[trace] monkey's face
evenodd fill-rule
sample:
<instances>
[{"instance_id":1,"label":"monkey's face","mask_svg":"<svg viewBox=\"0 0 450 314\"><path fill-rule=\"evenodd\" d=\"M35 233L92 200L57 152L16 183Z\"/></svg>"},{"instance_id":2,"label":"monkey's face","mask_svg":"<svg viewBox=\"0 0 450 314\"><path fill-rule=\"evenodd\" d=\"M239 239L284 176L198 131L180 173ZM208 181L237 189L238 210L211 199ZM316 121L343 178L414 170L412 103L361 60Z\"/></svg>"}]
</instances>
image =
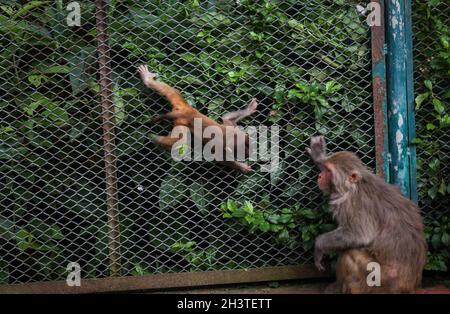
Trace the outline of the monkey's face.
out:
<instances>
[{"instance_id":1,"label":"monkey's face","mask_svg":"<svg viewBox=\"0 0 450 314\"><path fill-rule=\"evenodd\" d=\"M333 165L329 163L325 162L321 171L318 177L318 186L320 190L326 193L330 193L332 184L332 172L334 169Z\"/></svg>"}]
</instances>

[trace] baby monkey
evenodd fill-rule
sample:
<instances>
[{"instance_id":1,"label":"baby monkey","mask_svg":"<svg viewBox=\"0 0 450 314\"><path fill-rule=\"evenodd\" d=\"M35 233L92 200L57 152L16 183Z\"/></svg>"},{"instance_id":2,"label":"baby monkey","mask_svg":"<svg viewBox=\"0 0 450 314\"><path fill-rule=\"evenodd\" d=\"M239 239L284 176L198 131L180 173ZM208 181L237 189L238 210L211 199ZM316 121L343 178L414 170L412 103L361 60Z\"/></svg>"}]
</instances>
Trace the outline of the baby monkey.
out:
<instances>
[{"instance_id":1,"label":"baby monkey","mask_svg":"<svg viewBox=\"0 0 450 314\"><path fill-rule=\"evenodd\" d=\"M157 80L155 73L149 72L147 65L142 65L138 67L138 72L145 86L155 91L166 98L170 102L172 109L170 112L155 117L152 121L158 121L162 119L173 119L173 127L182 126L187 127L194 136L201 138L203 143L209 142L213 137L204 135L204 129L212 126L220 129L223 136L223 143L228 143L226 137L230 135L229 131L231 128L233 138L234 151L238 150L238 145L245 145L244 149L246 156L248 156L249 146L249 136L237 127L238 122L256 112L257 104L256 98L253 98L246 108L236 111L227 113L222 116L222 124L219 123L200 112L188 104L188 103L179 91L165 83ZM180 137L169 135L167 136L157 136L153 138L154 142L166 150L171 151L174 144L180 140ZM252 170L249 164L235 160L217 161L222 164L235 169L243 173L247 173ZM194 119L201 119L201 134L196 134L194 128ZM225 150L231 150L225 146ZM245 140L240 141L241 137Z\"/></svg>"}]
</instances>

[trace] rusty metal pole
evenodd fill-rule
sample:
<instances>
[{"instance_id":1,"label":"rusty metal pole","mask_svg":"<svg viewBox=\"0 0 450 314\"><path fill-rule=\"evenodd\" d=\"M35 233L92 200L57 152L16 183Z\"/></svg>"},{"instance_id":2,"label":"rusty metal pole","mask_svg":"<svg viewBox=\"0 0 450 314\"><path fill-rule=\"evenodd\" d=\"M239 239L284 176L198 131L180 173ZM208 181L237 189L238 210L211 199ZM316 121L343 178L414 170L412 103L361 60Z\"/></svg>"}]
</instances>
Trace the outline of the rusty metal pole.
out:
<instances>
[{"instance_id":1,"label":"rusty metal pole","mask_svg":"<svg viewBox=\"0 0 450 314\"><path fill-rule=\"evenodd\" d=\"M386 87L386 72L385 49L385 29L384 6L384 0L372 0L371 5L377 10L379 7L380 21L380 25L375 24L371 26L372 62L372 72L373 92L374 110L375 140L376 173L382 177L388 182L390 181L389 162L388 154L389 152L388 125Z\"/></svg>"},{"instance_id":2,"label":"rusty metal pole","mask_svg":"<svg viewBox=\"0 0 450 314\"><path fill-rule=\"evenodd\" d=\"M118 204L117 171L117 159L115 153L114 108L112 98L112 87L111 72L107 28L107 6L105 0L96 0L96 24L98 47L98 59L100 75L100 88L102 111L103 127L103 142L105 169L106 193L107 214L108 236L109 259L111 275L114 276L120 275L120 230Z\"/></svg>"}]
</instances>

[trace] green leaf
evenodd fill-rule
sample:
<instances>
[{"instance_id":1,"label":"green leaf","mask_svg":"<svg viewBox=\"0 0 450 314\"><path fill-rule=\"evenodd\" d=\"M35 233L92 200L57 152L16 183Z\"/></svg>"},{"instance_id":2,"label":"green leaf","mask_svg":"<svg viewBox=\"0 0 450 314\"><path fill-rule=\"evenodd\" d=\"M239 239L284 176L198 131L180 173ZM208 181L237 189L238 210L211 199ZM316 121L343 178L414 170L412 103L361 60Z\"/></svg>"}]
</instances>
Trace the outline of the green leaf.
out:
<instances>
[{"instance_id":1,"label":"green leaf","mask_svg":"<svg viewBox=\"0 0 450 314\"><path fill-rule=\"evenodd\" d=\"M278 235L278 239L281 241L287 241L289 238L289 233L287 229L283 229L281 233Z\"/></svg>"},{"instance_id":2,"label":"green leaf","mask_svg":"<svg viewBox=\"0 0 450 314\"><path fill-rule=\"evenodd\" d=\"M433 97L432 102L434 106L435 111L439 113L440 114L444 113L445 109L445 108L441 101L436 98L434 98Z\"/></svg>"},{"instance_id":3,"label":"green leaf","mask_svg":"<svg viewBox=\"0 0 450 314\"><path fill-rule=\"evenodd\" d=\"M72 124L72 127L69 133L69 134L71 141L75 141L76 140L84 133L88 126L84 122L80 121L79 122Z\"/></svg>"},{"instance_id":4,"label":"green leaf","mask_svg":"<svg viewBox=\"0 0 450 314\"><path fill-rule=\"evenodd\" d=\"M280 217L279 222L283 224L287 224L292 218L292 215L288 214L282 214Z\"/></svg>"},{"instance_id":5,"label":"green leaf","mask_svg":"<svg viewBox=\"0 0 450 314\"><path fill-rule=\"evenodd\" d=\"M429 98L430 93L428 92L424 92L426 93L419 94L415 99L416 106L416 110L418 110L423 102L424 101Z\"/></svg>"},{"instance_id":6,"label":"green leaf","mask_svg":"<svg viewBox=\"0 0 450 314\"><path fill-rule=\"evenodd\" d=\"M340 89L341 89L342 85L338 83L335 81L330 81L326 83L325 87L325 91L328 93L333 93Z\"/></svg>"},{"instance_id":7,"label":"green leaf","mask_svg":"<svg viewBox=\"0 0 450 314\"><path fill-rule=\"evenodd\" d=\"M432 123L427 123L426 128L428 130L433 130L437 127Z\"/></svg>"},{"instance_id":8,"label":"green leaf","mask_svg":"<svg viewBox=\"0 0 450 314\"><path fill-rule=\"evenodd\" d=\"M162 210L166 210L170 208L174 207L179 204L186 194L188 188L185 183L182 176L178 174L175 170L172 170L163 178L160 189L159 200L159 208Z\"/></svg>"},{"instance_id":9,"label":"green leaf","mask_svg":"<svg viewBox=\"0 0 450 314\"><path fill-rule=\"evenodd\" d=\"M0 284L8 284L9 282L10 273L9 275L8 265L5 263L1 263L0 261Z\"/></svg>"},{"instance_id":10,"label":"green leaf","mask_svg":"<svg viewBox=\"0 0 450 314\"><path fill-rule=\"evenodd\" d=\"M447 233L445 231L442 235L441 240L442 243L447 246L450 246L450 235Z\"/></svg>"},{"instance_id":11,"label":"green leaf","mask_svg":"<svg viewBox=\"0 0 450 314\"><path fill-rule=\"evenodd\" d=\"M429 80L425 80L424 83L425 86L431 91L432 91L432 82Z\"/></svg>"},{"instance_id":12,"label":"green leaf","mask_svg":"<svg viewBox=\"0 0 450 314\"><path fill-rule=\"evenodd\" d=\"M132 274L134 276L141 276L145 275L145 271L143 267L139 264L136 264L133 269Z\"/></svg>"},{"instance_id":13,"label":"green leaf","mask_svg":"<svg viewBox=\"0 0 450 314\"><path fill-rule=\"evenodd\" d=\"M32 116L34 112L41 104L41 102L40 101L36 101L29 104L23 109L26 114L30 116Z\"/></svg>"},{"instance_id":14,"label":"green leaf","mask_svg":"<svg viewBox=\"0 0 450 314\"><path fill-rule=\"evenodd\" d=\"M272 215L268 215L267 219L270 223L275 224L277 224L279 222L280 216L279 214L270 214Z\"/></svg>"},{"instance_id":15,"label":"green leaf","mask_svg":"<svg viewBox=\"0 0 450 314\"><path fill-rule=\"evenodd\" d=\"M162 20L159 16L149 13L150 11L144 8L140 8L133 6L132 6L130 10L129 10L132 17L132 21L135 27L143 29L149 29L153 27L157 27L162 21Z\"/></svg>"},{"instance_id":16,"label":"green leaf","mask_svg":"<svg viewBox=\"0 0 450 314\"><path fill-rule=\"evenodd\" d=\"M6 240L11 240L15 238L15 230L14 223L5 217L1 216L0 217L0 238L2 238Z\"/></svg>"},{"instance_id":17,"label":"green leaf","mask_svg":"<svg viewBox=\"0 0 450 314\"><path fill-rule=\"evenodd\" d=\"M190 185L189 189L190 193L190 198L194 203L201 213L205 214L205 215L209 213L208 208L209 205L213 198L213 196L211 193L211 189L207 187L207 182L202 179L200 180L195 181Z\"/></svg>"},{"instance_id":18,"label":"green leaf","mask_svg":"<svg viewBox=\"0 0 450 314\"><path fill-rule=\"evenodd\" d=\"M427 193L430 198L433 199L436 197L437 193L437 188L435 187L433 187L429 189Z\"/></svg>"},{"instance_id":19,"label":"green leaf","mask_svg":"<svg viewBox=\"0 0 450 314\"><path fill-rule=\"evenodd\" d=\"M46 75L42 74L32 74L28 76L28 80L31 84L37 88L41 86L44 82L48 81L48 77Z\"/></svg>"},{"instance_id":20,"label":"green leaf","mask_svg":"<svg viewBox=\"0 0 450 314\"><path fill-rule=\"evenodd\" d=\"M66 57L70 68L70 80L73 96L78 94L88 87L88 82L91 77L87 71L96 61L95 57L95 53L96 49L92 46L85 46L80 48L76 51L71 53Z\"/></svg>"},{"instance_id":21,"label":"green leaf","mask_svg":"<svg viewBox=\"0 0 450 314\"><path fill-rule=\"evenodd\" d=\"M33 237L31 233L24 229L20 229L16 234L16 240L18 248L24 251L29 248L30 248L32 243Z\"/></svg>"},{"instance_id":22,"label":"green leaf","mask_svg":"<svg viewBox=\"0 0 450 314\"><path fill-rule=\"evenodd\" d=\"M266 221L264 221L260 224L259 225L259 229L263 232L268 232L270 229L270 223Z\"/></svg>"},{"instance_id":23,"label":"green leaf","mask_svg":"<svg viewBox=\"0 0 450 314\"><path fill-rule=\"evenodd\" d=\"M433 247L434 248L436 249L440 247L441 243L441 236L438 234L433 234L432 238L431 239L431 243Z\"/></svg>"},{"instance_id":24,"label":"green leaf","mask_svg":"<svg viewBox=\"0 0 450 314\"><path fill-rule=\"evenodd\" d=\"M58 125L64 125L68 124L69 120L69 116L66 110L58 105L57 104L49 103L47 106L47 110L43 111L42 116L46 117L57 124Z\"/></svg>"},{"instance_id":25,"label":"green leaf","mask_svg":"<svg viewBox=\"0 0 450 314\"><path fill-rule=\"evenodd\" d=\"M55 224L51 226L51 238L56 240L60 240L64 239L64 235L62 234L61 230L58 225Z\"/></svg>"},{"instance_id":26,"label":"green leaf","mask_svg":"<svg viewBox=\"0 0 450 314\"><path fill-rule=\"evenodd\" d=\"M439 187L438 191L441 195L445 195L446 191L446 185L444 180L442 179L440 184Z\"/></svg>"},{"instance_id":27,"label":"green leaf","mask_svg":"<svg viewBox=\"0 0 450 314\"><path fill-rule=\"evenodd\" d=\"M13 19L15 19L26 14L30 11L40 6L41 6L45 5L49 3L49 1L31 1L22 7L14 14Z\"/></svg>"},{"instance_id":28,"label":"green leaf","mask_svg":"<svg viewBox=\"0 0 450 314\"><path fill-rule=\"evenodd\" d=\"M350 101L347 96L343 96L345 97L342 100L341 105L344 109L345 111L349 113L360 107L363 102L354 101Z\"/></svg>"},{"instance_id":29,"label":"green leaf","mask_svg":"<svg viewBox=\"0 0 450 314\"><path fill-rule=\"evenodd\" d=\"M230 199L228 199L226 204L226 208L231 211L232 211L232 212L237 210L238 209L238 205L237 204L234 200Z\"/></svg>"},{"instance_id":30,"label":"green leaf","mask_svg":"<svg viewBox=\"0 0 450 314\"><path fill-rule=\"evenodd\" d=\"M113 99L114 109L114 113L115 125L120 126L125 119L126 117L125 104L123 99L119 94L115 88Z\"/></svg>"},{"instance_id":31,"label":"green leaf","mask_svg":"<svg viewBox=\"0 0 450 314\"><path fill-rule=\"evenodd\" d=\"M423 143L424 141L422 139L415 137L417 138L415 138L410 142L413 144L419 145Z\"/></svg>"},{"instance_id":32,"label":"green leaf","mask_svg":"<svg viewBox=\"0 0 450 314\"><path fill-rule=\"evenodd\" d=\"M252 203L246 200L246 202L245 200L242 208L244 211L245 212L249 214L254 214L254 209Z\"/></svg>"},{"instance_id":33,"label":"green leaf","mask_svg":"<svg viewBox=\"0 0 450 314\"><path fill-rule=\"evenodd\" d=\"M53 66L46 67L48 66L38 66L37 69L40 73L49 74L54 74L56 73L65 74L70 72L70 67L69 67L65 65L53 65Z\"/></svg>"},{"instance_id":34,"label":"green leaf","mask_svg":"<svg viewBox=\"0 0 450 314\"><path fill-rule=\"evenodd\" d=\"M11 16L13 15L15 11L14 11L13 7L5 5L1 5L0 7L7 15Z\"/></svg>"}]
</instances>

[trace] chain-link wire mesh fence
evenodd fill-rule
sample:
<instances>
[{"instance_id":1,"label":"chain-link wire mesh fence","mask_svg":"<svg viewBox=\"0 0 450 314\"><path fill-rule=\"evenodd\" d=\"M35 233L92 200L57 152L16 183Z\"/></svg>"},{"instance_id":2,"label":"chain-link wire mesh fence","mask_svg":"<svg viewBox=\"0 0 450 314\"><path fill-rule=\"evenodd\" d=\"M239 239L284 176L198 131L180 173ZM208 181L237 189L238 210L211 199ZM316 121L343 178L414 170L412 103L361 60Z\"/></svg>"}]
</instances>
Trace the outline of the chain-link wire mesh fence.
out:
<instances>
[{"instance_id":1,"label":"chain-link wire mesh fence","mask_svg":"<svg viewBox=\"0 0 450 314\"><path fill-rule=\"evenodd\" d=\"M447 270L450 257L445 249L450 243L450 239L447 239L450 231L449 209L450 199L450 136L448 129L450 122L449 112L450 84L449 74L450 6L448 1L431 1L415 0L412 9L414 49L414 85L416 102L417 156L418 190L419 202L425 214L426 225L432 254L429 256L428 267L434 270Z\"/></svg>"},{"instance_id":2,"label":"chain-link wire mesh fence","mask_svg":"<svg viewBox=\"0 0 450 314\"><path fill-rule=\"evenodd\" d=\"M119 213L117 248L120 275L235 269L311 263L310 250L315 236L330 228L330 219L315 183L316 171L304 153L305 142L315 133L327 134L331 150L346 149L354 151L371 167L375 167L373 106L371 84L370 29L351 1L274 1L199 1L146 0L136 1L109 1L107 8L108 39L112 85L107 86L112 94L113 150L106 153L117 157L117 202L105 191L105 124L102 119L101 78L94 1L79 1L81 16L80 25L76 25L76 16L70 16L76 9L67 8L69 1L2 1L0 8L0 92L0 283L13 283L65 279L68 262L79 262L85 279L111 276L111 228L107 216L108 206L117 206ZM168 122L152 123L152 117L168 111L169 103L143 85L135 71L140 64L147 64L159 79L178 88L193 107L219 121L223 113L240 109L254 97L258 99L258 112L241 125L280 125L280 169L274 173L260 172L261 162L252 162L253 173L244 175L209 162L177 162L151 142L149 134L167 134L171 127Z\"/></svg>"}]
</instances>

